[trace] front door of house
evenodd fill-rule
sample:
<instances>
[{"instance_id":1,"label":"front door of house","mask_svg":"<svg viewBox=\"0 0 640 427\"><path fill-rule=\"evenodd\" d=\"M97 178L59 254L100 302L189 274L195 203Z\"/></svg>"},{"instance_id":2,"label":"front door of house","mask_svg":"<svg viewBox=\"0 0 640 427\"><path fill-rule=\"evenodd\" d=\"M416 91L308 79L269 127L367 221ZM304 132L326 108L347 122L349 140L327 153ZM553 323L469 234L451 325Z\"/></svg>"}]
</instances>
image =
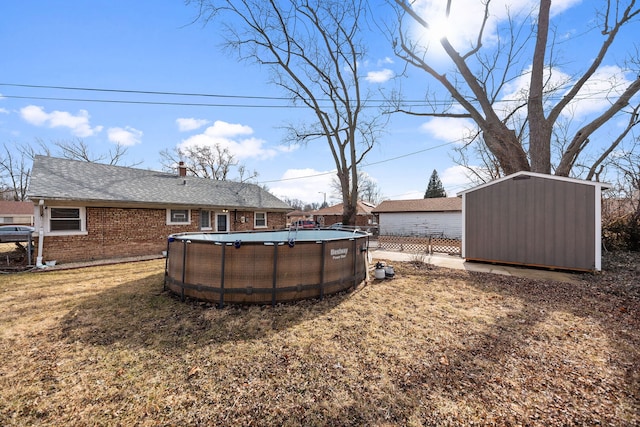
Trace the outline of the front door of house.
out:
<instances>
[{"instance_id":1,"label":"front door of house","mask_svg":"<svg viewBox=\"0 0 640 427\"><path fill-rule=\"evenodd\" d=\"M220 213L216 214L216 231L221 232L227 232L228 230L228 214L223 214Z\"/></svg>"}]
</instances>

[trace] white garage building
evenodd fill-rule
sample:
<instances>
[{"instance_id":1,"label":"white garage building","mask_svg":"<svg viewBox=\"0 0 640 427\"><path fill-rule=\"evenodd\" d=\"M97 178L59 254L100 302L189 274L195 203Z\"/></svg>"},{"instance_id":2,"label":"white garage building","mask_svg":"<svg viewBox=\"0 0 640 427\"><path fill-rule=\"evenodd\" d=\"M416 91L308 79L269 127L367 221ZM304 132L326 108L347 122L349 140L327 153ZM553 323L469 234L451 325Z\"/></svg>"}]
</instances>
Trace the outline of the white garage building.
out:
<instances>
[{"instance_id":1,"label":"white garage building","mask_svg":"<svg viewBox=\"0 0 640 427\"><path fill-rule=\"evenodd\" d=\"M461 239L462 235L462 199L457 197L448 197L444 198L435 198L404 200L386 200L379 204L372 212L378 215L380 235L415 236L434 236Z\"/></svg>"}]
</instances>

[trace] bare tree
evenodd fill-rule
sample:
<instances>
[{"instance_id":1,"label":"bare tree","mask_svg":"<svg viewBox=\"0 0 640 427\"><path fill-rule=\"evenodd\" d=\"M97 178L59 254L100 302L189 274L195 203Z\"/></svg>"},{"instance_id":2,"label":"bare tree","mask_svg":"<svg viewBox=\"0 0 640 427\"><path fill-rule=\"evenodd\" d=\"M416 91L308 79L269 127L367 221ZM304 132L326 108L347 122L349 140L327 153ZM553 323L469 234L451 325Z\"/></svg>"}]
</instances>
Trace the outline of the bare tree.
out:
<instances>
[{"instance_id":1,"label":"bare tree","mask_svg":"<svg viewBox=\"0 0 640 427\"><path fill-rule=\"evenodd\" d=\"M213 147L206 145L190 146L182 148L178 147L171 150L165 149L160 152L162 166L164 170L170 171L174 171L179 162L184 162L188 174L198 177L216 180L228 180L230 172L236 168L239 175L238 181L245 182L258 176L256 172L249 173L244 165L240 164L234 155L230 152L228 148L223 147L219 144L215 144Z\"/></svg>"},{"instance_id":2,"label":"bare tree","mask_svg":"<svg viewBox=\"0 0 640 427\"><path fill-rule=\"evenodd\" d=\"M453 102L444 106L431 103L431 110L417 112L398 103L396 110L423 116L471 118L482 133L482 142L496 159L503 173L507 174L522 170L549 173L554 169L556 175L569 176L579 157L589 145L595 132L612 119L624 112L632 97L640 91L640 76L637 57L630 60L627 70L634 73L635 80L628 82L618 95L612 90L606 94L611 104L595 118L573 131L567 142L554 145L562 148L558 153L552 153L554 133L562 115L571 110L580 100L578 96L600 69L606 56L621 30L637 21L640 11L635 0L606 2L604 12L598 15L602 43L594 48L593 55L582 55L586 62L583 73L557 82L550 78L556 61L556 46L550 12L551 0L540 0L538 9L529 18L518 21L509 16L507 27L497 32L498 40L491 46L482 45L490 15L491 0L485 0L477 37L465 52L455 47L446 36L439 39L439 45L444 51L453 68L442 72L428 54L428 47L412 37L410 25L428 31L432 25L420 15L411 0L394 0L399 24L394 31L394 48L397 56L424 72L451 95ZM497 105L508 84L526 75L530 78L528 88L520 92L520 102L516 99L508 107L503 103ZM446 2L446 19L450 18L453 0ZM613 141L603 154L608 155L619 142Z\"/></svg>"},{"instance_id":3,"label":"bare tree","mask_svg":"<svg viewBox=\"0 0 640 427\"><path fill-rule=\"evenodd\" d=\"M4 152L0 158L0 172L3 182L3 196L11 200L18 201L23 201L27 199L27 191L31 174L31 168L25 155L19 152L12 152L5 143L4 147Z\"/></svg>"},{"instance_id":4,"label":"bare tree","mask_svg":"<svg viewBox=\"0 0 640 427\"><path fill-rule=\"evenodd\" d=\"M630 148L618 150L611 156L604 165L609 171L608 177L615 176L614 187L612 191L608 191L602 206L603 235L605 244L608 249L640 250L640 150L640 139L636 138Z\"/></svg>"},{"instance_id":5,"label":"bare tree","mask_svg":"<svg viewBox=\"0 0 640 427\"><path fill-rule=\"evenodd\" d=\"M237 181L244 183L249 181L254 180L260 175L256 170L248 171L245 165L239 164L237 167L238 172L238 176ZM266 191L270 191L266 184L262 184L261 187Z\"/></svg>"},{"instance_id":6,"label":"bare tree","mask_svg":"<svg viewBox=\"0 0 640 427\"><path fill-rule=\"evenodd\" d=\"M56 140L48 144L38 138L34 144L29 144L19 147L19 151L32 160L36 155L55 156L72 160L76 160L89 162L132 167L137 166L143 162L130 162L124 163L128 154L128 147L122 145L118 143L116 144L106 152L97 154L93 152L87 143L82 138L76 138L71 140Z\"/></svg>"},{"instance_id":7,"label":"bare tree","mask_svg":"<svg viewBox=\"0 0 640 427\"><path fill-rule=\"evenodd\" d=\"M78 138L73 140L59 140L48 144L41 140L36 140L34 144L27 144L21 145L15 144L11 147L4 143L4 151L0 156L0 189L2 196L21 202L27 198L27 192L30 181L32 161L36 155L57 156L69 159L115 165L122 164L128 152L127 147L117 144L106 153L98 154L93 154L84 140ZM125 166L136 166L142 162L125 164Z\"/></svg>"},{"instance_id":8,"label":"bare tree","mask_svg":"<svg viewBox=\"0 0 640 427\"><path fill-rule=\"evenodd\" d=\"M499 178L503 176L503 172L499 162L493 153L488 150L481 137L473 139L462 146L454 148L454 154L451 159L457 164L464 167L467 171L466 175L472 183L479 185ZM470 150L473 157L473 162L469 155Z\"/></svg>"},{"instance_id":9,"label":"bare tree","mask_svg":"<svg viewBox=\"0 0 640 427\"><path fill-rule=\"evenodd\" d=\"M363 172L358 172L359 180L358 186L359 186L360 199L371 204L376 205L380 203L383 197L381 189L377 182L370 176Z\"/></svg>"},{"instance_id":10,"label":"bare tree","mask_svg":"<svg viewBox=\"0 0 640 427\"><path fill-rule=\"evenodd\" d=\"M383 197L382 191L374 179L364 171L358 171L358 181L359 199L375 205L379 204ZM334 178L331 182L331 188L333 192L330 197L340 199L341 187L339 180Z\"/></svg>"},{"instance_id":11,"label":"bare tree","mask_svg":"<svg viewBox=\"0 0 640 427\"><path fill-rule=\"evenodd\" d=\"M281 2L257 0L190 0L199 6L199 17L206 24L212 23L221 24L227 48L236 53L239 59L256 63L269 69L273 83L283 89L293 103L305 106L314 113L314 121L303 125L289 125L289 141L304 144L324 140L328 145L336 166L343 204L343 224L355 224L358 195L358 166L373 146L381 129L381 120L388 120L380 115L364 116L363 111L368 99L362 86L359 65L366 57L366 50L361 40L361 35L364 29L367 4L366 0L286 0Z\"/></svg>"},{"instance_id":12,"label":"bare tree","mask_svg":"<svg viewBox=\"0 0 640 427\"><path fill-rule=\"evenodd\" d=\"M303 210L305 204L306 203L299 199L293 198L284 197L282 200L287 204L293 208L295 210Z\"/></svg>"}]
</instances>

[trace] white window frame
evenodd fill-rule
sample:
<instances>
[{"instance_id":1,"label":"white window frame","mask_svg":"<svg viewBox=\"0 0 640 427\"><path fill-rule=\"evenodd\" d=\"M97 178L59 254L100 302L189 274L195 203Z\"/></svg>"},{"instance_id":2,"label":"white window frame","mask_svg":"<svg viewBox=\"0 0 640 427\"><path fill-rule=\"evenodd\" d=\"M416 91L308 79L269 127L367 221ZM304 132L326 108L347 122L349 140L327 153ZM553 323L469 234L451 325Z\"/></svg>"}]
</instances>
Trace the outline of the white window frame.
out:
<instances>
[{"instance_id":1,"label":"white window frame","mask_svg":"<svg viewBox=\"0 0 640 427\"><path fill-rule=\"evenodd\" d=\"M166 225L190 225L191 223L191 211L190 209L180 208L181 209L175 208L167 208L166 211ZM186 211L187 213L187 220L185 221L179 221L173 222L172 219L173 217L172 212L174 211Z\"/></svg>"},{"instance_id":2,"label":"white window frame","mask_svg":"<svg viewBox=\"0 0 640 427\"><path fill-rule=\"evenodd\" d=\"M88 234L86 228L86 208L77 206L47 206L45 210L45 230L48 235L84 235ZM79 214L80 228L79 230L59 230L51 231L51 222L52 220L51 213L53 209L77 209Z\"/></svg>"},{"instance_id":3,"label":"white window frame","mask_svg":"<svg viewBox=\"0 0 640 427\"><path fill-rule=\"evenodd\" d=\"M254 228L266 228L268 227L267 222L267 212L255 212L254 215ZM264 215L264 225L258 225L258 217L259 213L260 215Z\"/></svg>"},{"instance_id":4,"label":"white window frame","mask_svg":"<svg viewBox=\"0 0 640 427\"><path fill-rule=\"evenodd\" d=\"M212 215L212 211L204 209L200 211L200 229L203 230L212 230L213 228L211 223ZM202 219L205 214L208 218L208 224L210 224L206 227L202 226Z\"/></svg>"}]
</instances>

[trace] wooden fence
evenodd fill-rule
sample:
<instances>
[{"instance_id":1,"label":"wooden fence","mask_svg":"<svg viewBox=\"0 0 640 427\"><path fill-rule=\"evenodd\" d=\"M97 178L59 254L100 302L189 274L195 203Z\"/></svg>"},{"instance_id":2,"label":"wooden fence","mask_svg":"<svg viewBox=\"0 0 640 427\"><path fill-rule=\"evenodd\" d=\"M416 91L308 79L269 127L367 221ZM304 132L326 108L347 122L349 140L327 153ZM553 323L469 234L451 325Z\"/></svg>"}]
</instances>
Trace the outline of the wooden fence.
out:
<instances>
[{"instance_id":1,"label":"wooden fence","mask_svg":"<svg viewBox=\"0 0 640 427\"><path fill-rule=\"evenodd\" d=\"M461 240L459 239L440 237L420 237L398 236L386 236L380 235L378 238L378 249L392 250L416 253L424 252L429 254L438 253L461 255Z\"/></svg>"}]
</instances>

